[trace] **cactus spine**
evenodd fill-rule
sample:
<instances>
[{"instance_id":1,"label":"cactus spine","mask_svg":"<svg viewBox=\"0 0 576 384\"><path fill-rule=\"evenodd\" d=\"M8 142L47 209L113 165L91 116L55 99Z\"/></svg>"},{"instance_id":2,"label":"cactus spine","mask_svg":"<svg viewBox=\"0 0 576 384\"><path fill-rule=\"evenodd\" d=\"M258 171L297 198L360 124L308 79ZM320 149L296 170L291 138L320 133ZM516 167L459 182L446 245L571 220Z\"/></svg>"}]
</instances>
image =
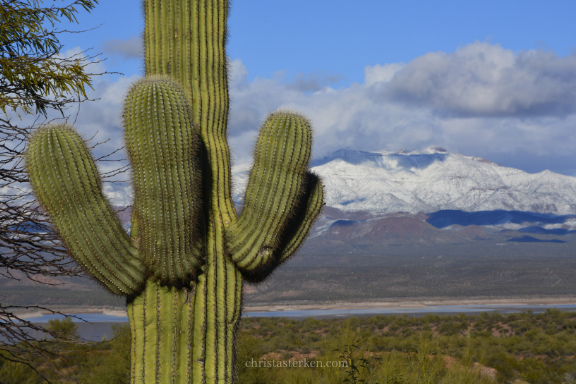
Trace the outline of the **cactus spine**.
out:
<instances>
[{"instance_id":1,"label":"cactus spine","mask_svg":"<svg viewBox=\"0 0 576 384\"><path fill-rule=\"evenodd\" d=\"M270 114L263 125L255 150L255 160L246 193L244 210L238 218L232 202L230 158L226 135L228 99L225 47L228 0L144 0L145 28L144 36L146 78L135 83L128 92L123 114L127 148L132 165L135 196L131 238L125 234L103 195L97 170L85 144L69 125L51 125L38 130L30 139L27 160L31 182L39 200L48 211L72 255L98 281L113 294L126 295L132 333L131 383L234 383L234 350L235 334L241 314L242 280L261 281L295 252L304 239L323 205L322 181L308 171L312 134L310 124L302 115L284 111Z\"/></svg>"}]
</instances>

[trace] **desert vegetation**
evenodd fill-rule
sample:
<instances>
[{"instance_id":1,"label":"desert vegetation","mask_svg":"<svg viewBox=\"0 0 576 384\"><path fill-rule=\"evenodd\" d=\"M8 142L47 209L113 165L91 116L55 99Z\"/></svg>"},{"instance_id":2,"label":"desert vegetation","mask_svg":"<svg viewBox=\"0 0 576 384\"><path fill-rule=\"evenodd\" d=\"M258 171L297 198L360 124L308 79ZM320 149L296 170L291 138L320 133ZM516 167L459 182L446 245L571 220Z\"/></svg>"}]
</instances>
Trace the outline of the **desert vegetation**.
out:
<instances>
[{"instance_id":1,"label":"desert vegetation","mask_svg":"<svg viewBox=\"0 0 576 384\"><path fill-rule=\"evenodd\" d=\"M271 383L350 383L359 382L384 384L441 383L511 383L520 384L575 383L576 374L576 312L564 312L554 309L541 314L526 312L506 315L487 313L471 316L464 315L442 316L431 314L422 317L396 316L380 316L327 319L244 318L238 332L237 371L239 383L248 384ZM65 377L58 376L40 361L39 369L55 383L128 383L130 376L130 329L128 324L116 324L113 330L114 338L97 343L73 343L66 341L74 337L74 327L63 323L49 325L56 330L65 332L68 338L38 341L64 356L55 361ZM41 383L42 379L29 367L14 364L1 359L0 374L3 383ZM347 362L336 367L326 367L327 362ZM254 362L270 362L267 367L256 367ZM292 367L284 367L281 363L292 361Z\"/></svg>"}]
</instances>

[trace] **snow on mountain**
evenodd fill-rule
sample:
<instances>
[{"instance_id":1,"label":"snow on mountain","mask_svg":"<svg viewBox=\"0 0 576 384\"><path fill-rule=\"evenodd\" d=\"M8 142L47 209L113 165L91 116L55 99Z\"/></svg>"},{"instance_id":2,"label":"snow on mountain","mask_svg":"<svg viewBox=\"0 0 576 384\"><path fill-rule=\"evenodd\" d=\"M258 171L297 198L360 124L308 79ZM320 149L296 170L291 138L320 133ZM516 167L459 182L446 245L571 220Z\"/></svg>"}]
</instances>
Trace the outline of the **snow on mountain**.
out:
<instances>
[{"instance_id":1,"label":"snow on mountain","mask_svg":"<svg viewBox=\"0 0 576 384\"><path fill-rule=\"evenodd\" d=\"M525 211L566 215L576 213L576 178L547 171L532 174L513 168L504 167L484 159L451 153L441 148L431 147L421 151L370 152L342 149L312 163L312 170L323 178L326 188L326 205L345 211L368 211L374 213L406 212L411 213L445 210L480 211L505 210ZM245 164L233 167L234 190L233 199L237 204L241 204L251 165Z\"/></svg>"},{"instance_id":2,"label":"snow on mountain","mask_svg":"<svg viewBox=\"0 0 576 384\"><path fill-rule=\"evenodd\" d=\"M367 211L380 214L399 212L415 213L422 212L430 213L441 210L484 211L500 210L551 213L561 215L576 214L576 177L566 176L547 171L531 174L517 169L504 167L480 158L451 153L439 148L432 147L421 151L379 152L370 152L342 149L312 163L312 171L321 176L326 186L326 205L345 211ZM132 205L133 193L130 183L103 183L104 193L116 207ZM233 167L233 199L236 204L242 204L243 192L247 183L251 165L245 164ZM13 191L3 190L6 194L23 194L30 191L29 184L23 184Z\"/></svg>"}]
</instances>

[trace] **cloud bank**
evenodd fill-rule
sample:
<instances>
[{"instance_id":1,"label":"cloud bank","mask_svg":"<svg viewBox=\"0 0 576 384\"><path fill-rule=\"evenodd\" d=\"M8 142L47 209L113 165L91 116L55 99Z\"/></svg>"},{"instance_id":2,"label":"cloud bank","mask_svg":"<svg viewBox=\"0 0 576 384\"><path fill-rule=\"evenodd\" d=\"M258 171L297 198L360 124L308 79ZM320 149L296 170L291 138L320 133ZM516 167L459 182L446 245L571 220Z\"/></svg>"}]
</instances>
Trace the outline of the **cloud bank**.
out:
<instances>
[{"instance_id":1,"label":"cloud bank","mask_svg":"<svg viewBox=\"0 0 576 384\"><path fill-rule=\"evenodd\" d=\"M486 43L474 43L460 48L451 53L437 52L428 53L410 62L393 76L388 83L376 86L373 95L379 100L430 109L438 113L455 116L470 117L505 117L564 116L572 114L576 111L576 55L560 58L551 52L537 51L527 51L516 54L499 46Z\"/></svg>"}]
</instances>

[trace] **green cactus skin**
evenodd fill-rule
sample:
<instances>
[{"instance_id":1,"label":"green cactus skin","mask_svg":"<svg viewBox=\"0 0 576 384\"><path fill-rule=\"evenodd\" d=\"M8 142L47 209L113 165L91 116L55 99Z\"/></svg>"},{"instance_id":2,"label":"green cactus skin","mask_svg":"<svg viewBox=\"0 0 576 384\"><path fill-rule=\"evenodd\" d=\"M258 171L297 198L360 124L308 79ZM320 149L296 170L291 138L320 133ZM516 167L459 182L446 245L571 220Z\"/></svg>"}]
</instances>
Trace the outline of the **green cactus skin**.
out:
<instances>
[{"instance_id":1,"label":"green cactus skin","mask_svg":"<svg viewBox=\"0 0 576 384\"><path fill-rule=\"evenodd\" d=\"M126 296L132 335L131 360L131 383L235 383L235 334L241 316L243 280L260 282L295 252L302 243L323 205L323 187L320 179L308 171L312 142L312 130L307 119L296 113L281 111L270 114L263 125L255 150L255 160L247 188L243 213L238 218L232 202L230 156L226 136L229 103L225 49L228 0L143 0L146 78L134 84L126 97L123 114L126 144L132 166L135 196L131 238L125 234L102 193L97 170L84 142L69 126L49 126L38 130L31 138L26 158L32 184L39 200L48 211L73 256L89 273L112 293Z\"/></svg>"},{"instance_id":2,"label":"green cactus skin","mask_svg":"<svg viewBox=\"0 0 576 384\"><path fill-rule=\"evenodd\" d=\"M293 207L297 206L299 199L304 191L304 184L310 156L312 134L310 124L304 117L284 112L277 112L268 116L262 128L256 145L254 165L250 174L243 213L228 229L228 248L232 259L241 270L250 271L263 269L272 259L273 250L277 248L279 240L278 235L294 213Z\"/></svg>"},{"instance_id":3,"label":"green cactus skin","mask_svg":"<svg viewBox=\"0 0 576 384\"><path fill-rule=\"evenodd\" d=\"M27 152L27 168L35 193L49 214L72 256L100 283L111 292L118 295L128 295L137 293L145 278L145 269L139 258L137 250L117 219L102 192L101 184L97 169L87 148L82 139L68 124L55 124L46 126L37 130L29 142Z\"/></svg>"},{"instance_id":4,"label":"green cactus skin","mask_svg":"<svg viewBox=\"0 0 576 384\"><path fill-rule=\"evenodd\" d=\"M152 76L134 83L127 95L124 107L124 121L126 146L133 169L133 182L135 193L135 201L133 214L138 224L138 236L136 240L142 258L159 281L172 283L192 280L201 264L202 254L202 240L201 225L198 214L200 211L201 185L198 148L199 136L190 119L191 115L185 96L179 85L166 76Z\"/></svg>"}]
</instances>

